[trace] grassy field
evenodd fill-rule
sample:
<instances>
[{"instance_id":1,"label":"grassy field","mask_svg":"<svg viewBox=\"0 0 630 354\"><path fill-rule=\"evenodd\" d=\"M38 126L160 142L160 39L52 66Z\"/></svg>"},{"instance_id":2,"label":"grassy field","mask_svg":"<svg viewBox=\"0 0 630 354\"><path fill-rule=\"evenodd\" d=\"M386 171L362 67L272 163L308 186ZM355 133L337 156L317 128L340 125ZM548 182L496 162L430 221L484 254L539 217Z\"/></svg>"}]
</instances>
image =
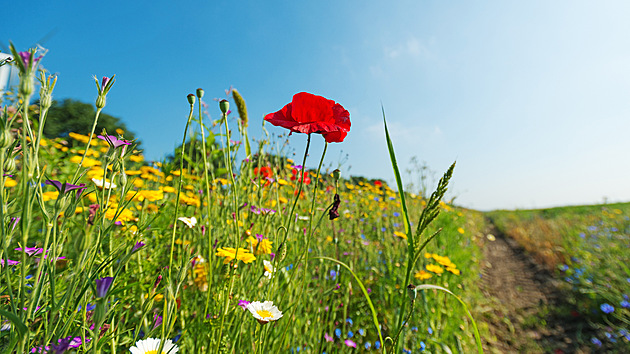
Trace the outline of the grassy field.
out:
<instances>
[{"instance_id":1,"label":"grassy field","mask_svg":"<svg viewBox=\"0 0 630 354\"><path fill-rule=\"evenodd\" d=\"M629 350L630 306L628 299L630 292L630 269L628 265L630 261L630 203L566 207L536 210L510 211L497 211L488 214L497 227L508 236L516 240L541 263L556 273L556 277L563 282L561 289L565 295L569 306L565 308L552 310L568 312L574 321L582 321L595 331L591 337L584 340L590 341L594 348L607 349L621 352Z\"/></svg>"},{"instance_id":2,"label":"grassy field","mask_svg":"<svg viewBox=\"0 0 630 354\"><path fill-rule=\"evenodd\" d=\"M189 353L298 352L474 352L482 349L471 309L481 296L477 289L479 252L475 239L480 227L478 213L453 207L443 200L453 169L446 172L435 193L425 198L395 191L382 181L345 177L342 171L323 171L324 148L317 169L306 169L311 138L340 143L351 125L340 105L331 106L335 121L310 132L302 161L284 158L287 135L276 140L248 138L246 106L236 91L230 92L239 116L229 110L227 99L214 108L221 118L211 122L202 107L203 89L187 96L190 112L182 121L183 141L170 160L147 162L131 141L124 140L125 131L93 132L115 78L95 79L98 97L92 131L73 132L63 138L47 139L42 135L56 79L36 69L39 58L32 51L13 54L22 79L14 94L2 98L0 161L5 173L0 177L1 260L0 345L3 352L78 352ZM333 102L310 94L301 94L311 112ZM26 105L33 100L36 74L41 84L38 104Z\"/></svg>"},{"instance_id":3,"label":"grassy field","mask_svg":"<svg viewBox=\"0 0 630 354\"><path fill-rule=\"evenodd\" d=\"M299 162L286 158L287 135L270 139L263 122L248 121L244 100L236 91L209 111L222 117L212 122L203 106L203 89L187 96L190 110L182 113L182 143L169 160L147 162L133 141L124 140L125 131L94 132L99 116L116 78L95 79L97 90L96 111L92 131L72 132L67 136L47 140L42 133L57 78L37 70L38 57L33 51L14 53L21 80L13 95L1 96L0 137L0 238L0 352L23 353L122 353L290 353L404 352L469 353L493 348L489 335L492 323L480 315L493 303L481 290L482 245L487 241L487 217L565 280L575 311L600 331L590 339L592 347L621 348L628 343L628 216L630 205L616 205L531 211L483 213L451 205L445 197L454 166L444 173L434 192L423 197L403 190L392 143L384 125L397 186L389 187L385 181L345 176L344 171L323 169L328 142L341 143L351 124L342 106L322 97L301 93L294 96L293 104L316 115L332 114L298 132L286 106L266 120L297 133L308 133L308 143ZM264 139L249 138L247 124L263 124ZM326 140L322 153L310 151L311 138ZM35 75L39 75L39 100L35 103Z\"/></svg>"}]
</instances>

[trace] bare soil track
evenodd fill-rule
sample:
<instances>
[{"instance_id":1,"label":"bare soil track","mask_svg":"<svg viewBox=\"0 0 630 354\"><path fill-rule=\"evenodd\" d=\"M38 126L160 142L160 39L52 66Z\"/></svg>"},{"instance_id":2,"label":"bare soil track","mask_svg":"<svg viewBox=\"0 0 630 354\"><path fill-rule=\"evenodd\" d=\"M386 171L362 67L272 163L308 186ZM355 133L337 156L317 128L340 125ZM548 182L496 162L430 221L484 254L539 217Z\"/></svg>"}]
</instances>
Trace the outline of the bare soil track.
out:
<instances>
[{"instance_id":1,"label":"bare soil track","mask_svg":"<svg viewBox=\"0 0 630 354\"><path fill-rule=\"evenodd\" d=\"M482 289L490 303L484 312L492 338L487 338L484 347L487 352L502 353L592 353L588 347L580 345L580 341L589 338L586 327L580 319L570 315L564 316L558 315L558 308L567 308L557 287L557 282L549 271L536 263L514 240L501 234L488 219L486 234L484 238L484 262L482 266Z\"/></svg>"}]
</instances>

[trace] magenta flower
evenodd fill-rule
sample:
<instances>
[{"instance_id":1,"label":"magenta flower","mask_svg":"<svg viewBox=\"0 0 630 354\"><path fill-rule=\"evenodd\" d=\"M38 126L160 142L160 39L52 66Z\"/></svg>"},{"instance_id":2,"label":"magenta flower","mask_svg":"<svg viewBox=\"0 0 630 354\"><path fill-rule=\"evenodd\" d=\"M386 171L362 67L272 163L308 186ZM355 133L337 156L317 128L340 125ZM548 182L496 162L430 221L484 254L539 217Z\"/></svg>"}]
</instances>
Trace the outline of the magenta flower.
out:
<instances>
[{"instance_id":1,"label":"magenta flower","mask_svg":"<svg viewBox=\"0 0 630 354\"><path fill-rule=\"evenodd\" d=\"M354 348L356 348L356 343L349 339L346 339L344 342L346 346Z\"/></svg>"},{"instance_id":2,"label":"magenta flower","mask_svg":"<svg viewBox=\"0 0 630 354\"><path fill-rule=\"evenodd\" d=\"M19 261L15 261L13 260L7 259L7 262L9 266L14 265L16 265L20 263ZM4 266L5 262L3 258L2 260L0 257L0 266Z\"/></svg>"},{"instance_id":3,"label":"magenta flower","mask_svg":"<svg viewBox=\"0 0 630 354\"><path fill-rule=\"evenodd\" d=\"M81 195L84 190L87 189L85 183L83 183L79 185L75 185L68 183L63 183L59 181L47 179L44 183L45 184L54 186L59 192L62 196L65 194L74 190L78 191L76 192L77 200Z\"/></svg>"},{"instance_id":4,"label":"magenta flower","mask_svg":"<svg viewBox=\"0 0 630 354\"><path fill-rule=\"evenodd\" d=\"M96 284L96 297L101 298L105 297L112 284L114 278L112 277L103 277L105 278L97 279L95 280Z\"/></svg>"},{"instance_id":5,"label":"magenta flower","mask_svg":"<svg viewBox=\"0 0 630 354\"><path fill-rule=\"evenodd\" d=\"M132 250L132 253L138 250L144 246L145 246L145 243L141 242L143 241L138 241L135 245Z\"/></svg>"},{"instance_id":6,"label":"magenta flower","mask_svg":"<svg viewBox=\"0 0 630 354\"><path fill-rule=\"evenodd\" d=\"M244 300L239 300L238 305L239 306L243 308L243 310L247 310L247 305L251 304L250 303L250 301Z\"/></svg>"},{"instance_id":7,"label":"magenta flower","mask_svg":"<svg viewBox=\"0 0 630 354\"><path fill-rule=\"evenodd\" d=\"M107 141L111 147L116 148L126 145L131 145L132 143L131 141L122 139L118 139L118 138L112 135L102 136L100 135L96 136L100 139Z\"/></svg>"},{"instance_id":8,"label":"magenta flower","mask_svg":"<svg viewBox=\"0 0 630 354\"><path fill-rule=\"evenodd\" d=\"M43 252L43 248L31 247L26 247L24 250L24 251L28 256L32 256L36 254L40 254ZM15 248L16 251L23 251L23 249L21 248Z\"/></svg>"},{"instance_id":9,"label":"magenta flower","mask_svg":"<svg viewBox=\"0 0 630 354\"><path fill-rule=\"evenodd\" d=\"M27 51L23 51L18 53L26 70L31 70L34 66L43 56L38 56L40 57L35 58L33 53ZM33 58L33 62L31 64L31 58Z\"/></svg>"},{"instance_id":10,"label":"magenta flower","mask_svg":"<svg viewBox=\"0 0 630 354\"><path fill-rule=\"evenodd\" d=\"M334 340L335 339L326 332L324 335L325 340L328 342L333 342Z\"/></svg>"},{"instance_id":11,"label":"magenta flower","mask_svg":"<svg viewBox=\"0 0 630 354\"><path fill-rule=\"evenodd\" d=\"M159 326L162 324L163 320L162 316L160 316L156 314L154 314L154 324L153 329L157 328Z\"/></svg>"}]
</instances>

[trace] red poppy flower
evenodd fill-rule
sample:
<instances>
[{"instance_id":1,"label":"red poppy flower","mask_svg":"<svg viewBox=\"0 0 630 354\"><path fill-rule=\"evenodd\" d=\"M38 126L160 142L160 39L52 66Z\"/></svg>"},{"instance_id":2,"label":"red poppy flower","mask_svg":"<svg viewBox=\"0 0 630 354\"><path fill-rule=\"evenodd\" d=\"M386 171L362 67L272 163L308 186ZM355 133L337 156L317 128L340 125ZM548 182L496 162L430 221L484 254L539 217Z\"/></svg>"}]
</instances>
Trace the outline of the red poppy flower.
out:
<instances>
[{"instance_id":1,"label":"red poppy flower","mask_svg":"<svg viewBox=\"0 0 630 354\"><path fill-rule=\"evenodd\" d=\"M302 179L302 174L301 170L295 169L296 168L292 169L292 175L290 179L293 181L297 180L299 183ZM311 182L311 180L309 176L309 172L305 170L304 175L304 184L309 185Z\"/></svg>"},{"instance_id":2,"label":"red poppy flower","mask_svg":"<svg viewBox=\"0 0 630 354\"><path fill-rule=\"evenodd\" d=\"M349 116L349 112L339 104L323 97L304 92L301 92L294 95L291 103L289 103L280 110L274 113L267 114L264 119L274 125L283 127L295 132L308 134L315 133L321 134L327 142L342 142L345 138L351 126Z\"/></svg>"},{"instance_id":3,"label":"red poppy flower","mask_svg":"<svg viewBox=\"0 0 630 354\"><path fill-rule=\"evenodd\" d=\"M257 168L259 167L254 168L254 174L256 175L260 175L263 177L272 178L273 174L272 168L268 166L264 166L260 168Z\"/></svg>"}]
</instances>

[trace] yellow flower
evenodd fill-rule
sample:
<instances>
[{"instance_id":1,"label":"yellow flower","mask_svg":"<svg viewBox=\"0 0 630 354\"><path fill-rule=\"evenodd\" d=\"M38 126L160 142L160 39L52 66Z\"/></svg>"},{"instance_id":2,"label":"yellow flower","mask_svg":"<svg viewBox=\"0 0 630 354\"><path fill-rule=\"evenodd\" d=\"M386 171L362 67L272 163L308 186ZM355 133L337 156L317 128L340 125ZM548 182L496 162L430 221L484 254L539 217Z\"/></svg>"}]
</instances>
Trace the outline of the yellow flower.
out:
<instances>
[{"instance_id":1,"label":"yellow flower","mask_svg":"<svg viewBox=\"0 0 630 354\"><path fill-rule=\"evenodd\" d=\"M164 198L163 192L159 190L141 190L136 192L132 191L127 192L126 199L128 200L133 198L134 201L139 201L141 202L146 199L151 202L160 200Z\"/></svg>"},{"instance_id":2,"label":"yellow flower","mask_svg":"<svg viewBox=\"0 0 630 354\"><path fill-rule=\"evenodd\" d=\"M70 132L69 135L71 138L81 142L85 144L89 141L89 137L84 135L79 134L72 132Z\"/></svg>"},{"instance_id":3,"label":"yellow flower","mask_svg":"<svg viewBox=\"0 0 630 354\"><path fill-rule=\"evenodd\" d=\"M101 162L97 160L90 158L86 157L83 161L82 167L87 167L100 166ZM77 164L81 162L82 156L75 155L70 158L70 162L73 163Z\"/></svg>"},{"instance_id":4,"label":"yellow flower","mask_svg":"<svg viewBox=\"0 0 630 354\"><path fill-rule=\"evenodd\" d=\"M427 270L436 274L442 274L444 271L445 270L441 267L436 265L430 264L426 266L426 268Z\"/></svg>"},{"instance_id":5,"label":"yellow flower","mask_svg":"<svg viewBox=\"0 0 630 354\"><path fill-rule=\"evenodd\" d=\"M57 191L48 191L50 192L46 192L42 193L42 197L43 201L55 200L58 198L59 192Z\"/></svg>"},{"instance_id":6,"label":"yellow flower","mask_svg":"<svg viewBox=\"0 0 630 354\"><path fill-rule=\"evenodd\" d=\"M246 241L250 243L254 252L255 255L268 254L272 253L272 246L273 242L269 241L268 239L264 238L260 241L256 238L251 236L249 237L248 237Z\"/></svg>"},{"instance_id":7,"label":"yellow flower","mask_svg":"<svg viewBox=\"0 0 630 354\"><path fill-rule=\"evenodd\" d=\"M201 206L201 201L196 197L190 197L183 194L180 194L180 203L182 203L188 205L199 207Z\"/></svg>"},{"instance_id":8,"label":"yellow flower","mask_svg":"<svg viewBox=\"0 0 630 354\"><path fill-rule=\"evenodd\" d=\"M423 280L429 279L433 276L431 274L423 270L419 270L414 276L416 279Z\"/></svg>"},{"instance_id":9,"label":"yellow flower","mask_svg":"<svg viewBox=\"0 0 630 354\"><path fill-rule=\"evenodd\" d=\"M283 179L279 178L277 181L278 184L281 185L287 185L289 184L288 181L287 181Z\"/></svg>"},{"instance_id":10,"label":"yellow flower","mask_svg":"<svg viewBox=\"0 0 630 354\"><path fill-rule=\"evenodd\" d=\"M161 191L168 193L174 193L176 192L175 188L174 188L170 186L164 186L160 188L163 190Z\"/></svg>"},{"instance_id":11,"label":"yellow flower","mask_svg":"<svg viewBox=\"0 0 630 354\"><path fill-rule=\"evenodd\" d=\"M453 267L447 267L446 270L456 275L460 275L460 270L457 269Z\"/></svg>"},{"instance_id":12,"label":"yellow flower","mask_svg":"<svg viewBox=\"0 0 630 354\"><path fill-rule=\"evenodd\" d=\"M224 248L219 248L215 255L221 257L225 257L224 264L228 264L231 261L237 258L247 264L253 262L257 258L246 249L242 248L238 248L238 255L235 248L226 247Z\"/></svg>"},{"instance_id":13,"label":"yellow flower","mask_svg":"<svg viewBox=\"0 0 630 354\"><path fill-rule=\"evenodd\" d=\"M460 226L457 230L460 234L464 234L465 232L465 230L461 227Z\"/></svg>"},{"instance_id":14,"label":"yellow flower","mask_svg":"<svg viewBox=\"0 0 630 354\"><path fill-rule=\"evenodd\" d=\"M404 233L399 231L395 231L394 234L394 235L404 239L407 240L407 235Z\"/></svg>"},{"instance_id":15,"label":"yellow flower","mask_svg":"<svg viewBox=\"0 0 630 354\"><path fill-rule=\"evenodd\" d=\"M113 220L117 213L119 213L119 214L116 218L115 222L120 222L124 224L124 223L128 221L132 221L136 220L136 219L131 211L127 209L118 210L116 205L111 207L105 213L105 218L110 219L108 220Z\"/></svg>"},{"instance_id":16,"label":"yellow flower","mask_svg":"<svg viewBox=\"0 0 630 354\"><path fill-rule=\"evenodd\" d=\"M144 161L144 159L143 155L132 155L128 158L132 161L135 162L140 162Z\"/></svg>"},{"instance_id":17,"label":"yellow flower","mask_svg":"<svg viewBox=\"0 0 630 354\"><path fill-rule=\"evenodd\" d=\"M17 181L14 180L10 178L7 178L5 181L5 188L8 188L13 187L17 185Z\"/></svg>"},{"instance_id":18,"label":"yellow flower","mask_svg":"<svg viewBox=\"0 0 630 354\"><path fill-rule=\"evenodd\" d=\"M204 292L208 290L207 274L208 274L207 268L207 264L204 258L200 256L196 256L193 260L192 274L194 283L200 290Z\"/></svg>"}]
</instances>

